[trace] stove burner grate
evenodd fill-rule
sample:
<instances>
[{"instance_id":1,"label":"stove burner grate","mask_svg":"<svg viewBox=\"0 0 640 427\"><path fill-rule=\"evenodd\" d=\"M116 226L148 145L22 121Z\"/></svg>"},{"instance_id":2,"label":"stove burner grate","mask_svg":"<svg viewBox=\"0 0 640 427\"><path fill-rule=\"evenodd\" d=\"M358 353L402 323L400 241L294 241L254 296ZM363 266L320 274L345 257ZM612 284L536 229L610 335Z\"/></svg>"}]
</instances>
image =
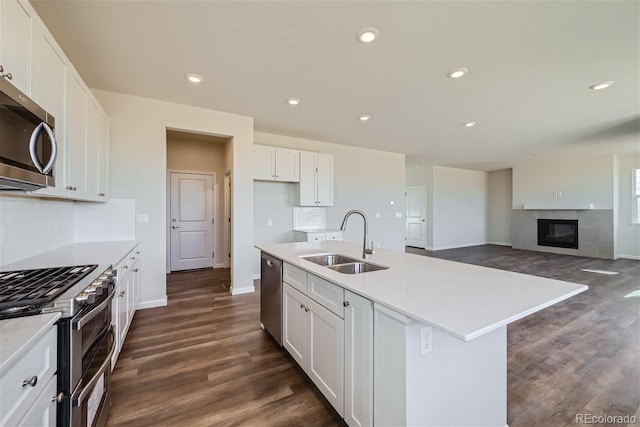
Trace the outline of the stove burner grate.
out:
<instances>
[{"instance_id":1,"label":"stove burner grate","mask_svg":"<svg viewBox=\"0 0 640 427\"><path fill-rule=\"evenodd\" d=\"M97 265L86 265L84 266L73 266L23 270L0 272L0 318L15 317L38 313L40 307L52 301L72 286L81 280L97 267Z\"/></svg>"}]
</instances>

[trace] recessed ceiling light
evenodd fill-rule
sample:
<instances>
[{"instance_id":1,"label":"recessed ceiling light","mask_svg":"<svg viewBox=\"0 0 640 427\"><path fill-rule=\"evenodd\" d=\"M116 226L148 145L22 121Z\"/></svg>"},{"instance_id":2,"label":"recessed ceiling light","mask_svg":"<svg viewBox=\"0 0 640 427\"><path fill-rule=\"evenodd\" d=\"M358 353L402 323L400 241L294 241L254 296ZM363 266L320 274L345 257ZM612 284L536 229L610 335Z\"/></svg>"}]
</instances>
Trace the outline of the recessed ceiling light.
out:
<instances>
[{"instance_id":1,"label":"recessed ceiling light","mask_svg":"<svg viewBox=\"0 0 640 427\"><path fill-rule=\"evenodd\" d=\"M472 127L476 125L477 123L474 121L468 121L470 122L465 122L463 125L463 126L468 127Z\"/></svg>"},{"instance_id":2,"label":"recessed ceiling light","mask_svg":"<svg viewBox=\"0 0 640 427\"><path fill-rule=\"evenodd\" d=\"M367 115L361 115L360 117L359 115L359 120L365 122L370 120L371 116Z\"/></svg>"},{"instance_id":3,"label":"recessed ceiling light","mask_svg":"<svg viewBox=\"0 0 640 427\"><path fill-rule=\"evenodd\" d=\"M595 84L589 87L589 89L596 90L600 90L605 89L611 86L615 82L611 81L606 81L601 83Z\"/></svg>"},{"instance_id":4,"label":"recessed ceiling light","mask_svg":"<svg viewBox=\"0 0 640 427\"><path fill-rule=\"evenodd\" d=\"M450 78L457 79L463 77L468 71L468 69L464 68L457 68L448 72L447 75Z\"/></svg>"},{"instance_id":5,"label":"recessed ceiling light","mask_svg":"<svg viewBox=\"0 0 640 427\"><path fill-rule=\"evenodd\" d=\"M357 35L357 40L358 40L363 43L370 43L372 42L378 37L379 33L378 29L371 27L367 27L360 30Z\"/></svg>"},{"instance_id":6,"label":"recessed ceiling light","mask_svg":"<svg viewBox=\"0 0 640 427\"><path fill-rule=\"evenodd\" d=\"M300 104L301 102L301 100L297 98L289 98L287 101L288 104L292 106L296 106Z\"/></svg>"},{"instance_id":7,"label":"recessed ceiling light","mask_svg":"<svg viewBox=\"0 0 640 427\"><path fill-rule=\"evenodd\" d=\"M199 74L190 73L185 76L187 80L193 83L200 83L204 80L202 76L198 75Z\"/></svg>"}]
</instances>

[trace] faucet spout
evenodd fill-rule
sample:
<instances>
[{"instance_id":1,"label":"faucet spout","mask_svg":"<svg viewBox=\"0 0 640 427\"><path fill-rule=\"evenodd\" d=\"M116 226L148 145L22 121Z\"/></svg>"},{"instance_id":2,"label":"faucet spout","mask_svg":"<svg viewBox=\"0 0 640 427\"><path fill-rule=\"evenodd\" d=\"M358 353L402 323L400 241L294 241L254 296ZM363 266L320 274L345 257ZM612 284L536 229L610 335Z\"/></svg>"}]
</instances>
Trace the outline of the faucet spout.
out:
<instances>
[{"instance_id":1,"label":"faucet spout","mask_svg":"<svg viewBox=\"0 0 640 427\"><path fill-rule=\"evenodd\" d=\"M373 248L367 248L368 234L368 223L366 215L362 211L358 210L351 210L346 213L341 225L340 230L343 231L346 229L347 220L352 214L356 214L360 215L363 219L364 230L363 243L363 252L362 257L367 260L372 253L373 255Z\"/></svg>"}]
</instances>

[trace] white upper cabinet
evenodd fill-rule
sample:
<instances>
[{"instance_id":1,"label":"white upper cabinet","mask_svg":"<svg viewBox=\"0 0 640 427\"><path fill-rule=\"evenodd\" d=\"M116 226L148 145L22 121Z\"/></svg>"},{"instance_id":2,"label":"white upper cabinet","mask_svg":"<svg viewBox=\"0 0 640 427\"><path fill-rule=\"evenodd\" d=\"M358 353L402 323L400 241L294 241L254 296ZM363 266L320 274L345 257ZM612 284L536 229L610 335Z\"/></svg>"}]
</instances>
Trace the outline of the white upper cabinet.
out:
<instances>
[{"instance_id":1,"label":"white upper cabinet","mask_svg":"<svg viewBox=\"0 0 640 427\"><path fill-rule=\"evenodd\" d=\"M67 165L66 172L67 176L65 188L70 191L84 193L87 189L87 130L88 108L88 90L75 70L70 70L67 76L67 130L66 128Z\"/></svg>"},{"instance_id":2,"label":"white upper cabinet","mask_svg":"<svg viewBox=\"0 0 640 427\"><path fill-rule=\"evenodd\" d=\"M58 151L54 169L54 175L56 182L56 186L64 188L65 180L65 137L66 121L65 106L66 70L68 61L61 49L39 19L34 25L33 49L34 57L31 87L32 91L32 98L43 108L55 118L55 125L54 129Z\"/></svg>"},{"instance_id":3,"label":"white upper cabinet","mask_svg":"<svg viewBox=\"0 0 640 427\"><path fill-rule=\"evenodd\" d=\"M334 202L333 155L329 154L300 151L300 178L298 204L300 206L333 206Z\"/></svg>"},{"instance_id":4,"label":"white upper cabinet","mask_svg":"<svg viewBox=\"0 0 640 427\"><path fill-rule=\"evenodd\" d=\"M289 182L298 182L300 178L300 162L299 151L291 149L258 145L254 145L254 180L278 181Z\"/></svg>"},{"instance_id":5,"label":"white upper cabinet","mask_svg":"<svg viewBox=\"0 0 640 427\"><path fill-rule=\"evenodd\" d=\"M32 36L34 23L37 16L34 10L28 2L23 0L1 0L0 5L0 64L3 68L2 74L10 73L12 77L10 80L13 85L26 94L31 96L31 76L33 55L32 50Z\"/></svg>"},{"instance_id":6,"label":"white upper cabinet","mask_svg":"<svg viewBox=\"0 0 640 427\"><path fill-rule=\"evenodd\" d=\"M107 194L108 182L109 118L35 11L27 0L0 0L0 61L5 73L12 73L11 83L30 97L55 118L55 133L58 151L54 168L55 186L35 191L36 195L91 201L104 201Z\"/></svg>"}]
</instances>

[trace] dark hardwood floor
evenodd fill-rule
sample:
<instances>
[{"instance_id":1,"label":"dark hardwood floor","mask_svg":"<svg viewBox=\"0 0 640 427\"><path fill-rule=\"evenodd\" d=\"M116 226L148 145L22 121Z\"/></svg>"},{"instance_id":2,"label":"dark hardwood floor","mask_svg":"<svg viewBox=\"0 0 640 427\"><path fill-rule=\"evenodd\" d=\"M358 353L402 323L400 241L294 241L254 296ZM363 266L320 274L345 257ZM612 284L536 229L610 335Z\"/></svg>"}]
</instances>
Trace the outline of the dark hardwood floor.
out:
<instances>
[{"instance_id":1,"label":"dark hardwood floor","mask_svg":"<svg viewBox=\"0 0 640 427\"><path fill-rule=\"evenodd\" d=\"M228 268L175 273L167 276L168 306L138 311L135 316L112 377L112 406L107 426L164 426L179 427L244 425L249 426L329 426L342 425L338 416L286 352L278 348L259 325L259 293L231 296L228 290L230 279Z\"/></svg>"},{"instance_id":2,"label":"dark hardwood floor","mask_svg":"<svg viewBox=\"0 0 640 427\"><path fill-rule=\"evenodd\" d=\"M210 426L229 425L300 426L345 425L284 350L279 349L259 326L259 293L233 296L228 294L229 270L204 270L167 275L168 306L137 311L112 378L112 406L108 426ZM580 425L578 414L634 415L640 424L640 298L624 298L629 292L640 289L640 262L627 260L611 261L516 250L501 246L486 245L474 247L432 252L408 248L408 252L590 285L588 291L511 324L508 328L508 422L511 427ZM581 268L616 271L617 276L584 272Z\"/></svg>"}]
</instances>

